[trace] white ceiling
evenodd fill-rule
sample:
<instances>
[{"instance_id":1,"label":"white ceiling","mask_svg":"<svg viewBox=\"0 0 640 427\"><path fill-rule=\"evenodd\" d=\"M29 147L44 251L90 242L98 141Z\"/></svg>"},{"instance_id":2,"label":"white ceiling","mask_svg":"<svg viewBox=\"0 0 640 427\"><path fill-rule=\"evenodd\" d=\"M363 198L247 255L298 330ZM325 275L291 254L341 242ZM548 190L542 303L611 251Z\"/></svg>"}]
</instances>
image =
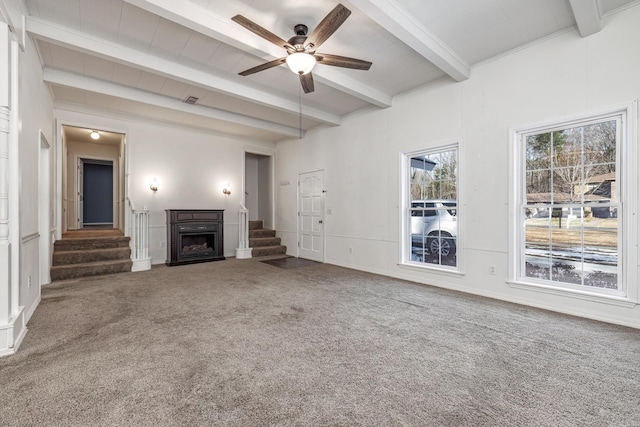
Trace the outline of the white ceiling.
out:
<instances>
[{"instance_id":1,"label":"white ceiling","mask_svg":"<svg viewBox=\"0 0 640 427\"><path fill-rule=\"evenodd\" d=\"M123 141L124 135L98 129L88 129L67 125L62 127L65 141L70 142L89 142L96 145L106 145L120 148ZM90 134L95 130L100 136L97 140L91 139Z\"/></svg>"},{"instance_id":2,"label":"white ceiling","mask_svg":"<svg viewBox=\"0 0 640 427\"><path fill-rule=\"evenodd\" d=\"M27 15L26 30L36 40L46 82L51 88L57 106L88 109L183 124L226 134L274 141L299 135L302 110L302 129L308 129L319 124L339 125L343 116L363 108L388 108L396 95L441 78L462 81L472 77L471 65L548 36L577 28L580 36L585 37L600 30L603 17L621 8L636 4L639 0L350 0L341 2L353 12L345 23L317 51L368 60L374 63L369 71L350 70L318 64L314 70L315 92L307 94L301 93L298 77L282 65L246 77L238 76L239 72L286 54L283 49L264 40L232 21L231 16L241 14L286 40L294 34L293 25L303 23L312 31L316 24L339 3L333 0L23 0ZM181 102L189 95L200 99L195 106Z\"/></svg>"}]
</instances>

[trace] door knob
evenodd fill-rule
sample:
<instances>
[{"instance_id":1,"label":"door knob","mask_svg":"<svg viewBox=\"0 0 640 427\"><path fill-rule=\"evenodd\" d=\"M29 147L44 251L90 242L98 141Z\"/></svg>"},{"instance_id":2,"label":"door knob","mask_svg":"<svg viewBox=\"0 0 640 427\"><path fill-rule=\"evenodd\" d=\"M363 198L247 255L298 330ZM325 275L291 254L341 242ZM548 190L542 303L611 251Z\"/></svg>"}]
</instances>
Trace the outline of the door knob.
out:
<instances>
[{"instance_id":1,"label":"door knob","mask_svg":"<svg viewBox=\"0 0 640 427\"><path fill-rule=\"evenodd\" d=\"M323 220L319 220L319 223L322 224L323 222Z\"/></svg>"}]
</instances>

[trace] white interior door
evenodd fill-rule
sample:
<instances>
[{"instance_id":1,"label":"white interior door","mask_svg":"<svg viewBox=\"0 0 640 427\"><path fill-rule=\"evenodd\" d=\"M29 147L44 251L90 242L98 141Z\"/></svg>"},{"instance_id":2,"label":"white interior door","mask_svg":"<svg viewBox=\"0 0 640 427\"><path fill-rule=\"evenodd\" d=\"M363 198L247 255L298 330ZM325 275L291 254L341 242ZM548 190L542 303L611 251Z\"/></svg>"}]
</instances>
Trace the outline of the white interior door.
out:
<instances>
[{"instance_id":1,"label":"white interior door","mask_svg":"<svg viewBox=\"0 0 640 427\"><path fill-rule=\"evenodd\" d=\"M299 193L299 227L299 257L321 262L324 262L324 219L323 215L324 199L324 192L323 171L316 171L312 172L299 174L299 185L298 189Z\"/></svg>"},{"instance_id":2,"label":"white interior door","mask_svg":"<svg viewBox=\"0 0 640 427\"><path fill-rule=\"evenodd\" d=\"M77 228L79 229L83 228L83 207L84 209L83 200L84 199L83 192L83 184L84 166L83 159L79 158L77 160L77 174L76 172L77 180Z\"/></svg>"}]
</instances>

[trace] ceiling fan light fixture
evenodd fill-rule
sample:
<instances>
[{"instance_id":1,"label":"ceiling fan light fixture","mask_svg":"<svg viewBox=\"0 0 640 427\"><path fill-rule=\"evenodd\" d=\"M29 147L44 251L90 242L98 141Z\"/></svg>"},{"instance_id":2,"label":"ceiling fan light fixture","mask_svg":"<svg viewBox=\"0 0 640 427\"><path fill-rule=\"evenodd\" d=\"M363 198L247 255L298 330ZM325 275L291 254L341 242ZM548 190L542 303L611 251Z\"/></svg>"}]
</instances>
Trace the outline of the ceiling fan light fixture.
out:
<instances>
[{"instance_id":1,"label":"ceiling fan light fixture","mask_svg":"<svg viewBox=\"0 0 640 427\"><path fill-rule=\"evenodd\" d=\"M324 65L361 70L367 70L372 66L371 62L349 57L327 54L316 54L317 49L344 23L352 12L342 4L339 4L323 18L309 36L307 36L308 28L305 24L298 24L293 27L296 35L286 41L249 19L241 15L236 15L231 18L232 20L263 39L285 49L288 55L253 67L237 73L243 77L279 66L286 62L291 71L299 75L299 80L304 93L310 93L314 91L314 82L311 72L317 61Z\"/></svg>"},{"instance_id":2,"label":"ceiling fan light fixture","mask_svg":"<svg viewBox=\"0 0 640 427\"><path fill-rule=\"evenodd\" d=\"M316 60L314 56L308 53L304 52L294 52L286 57L286 62L291 71L297 74L302 75L307 74L312 71L312 70L316 64Z\"/></svg>"}]
</instances>

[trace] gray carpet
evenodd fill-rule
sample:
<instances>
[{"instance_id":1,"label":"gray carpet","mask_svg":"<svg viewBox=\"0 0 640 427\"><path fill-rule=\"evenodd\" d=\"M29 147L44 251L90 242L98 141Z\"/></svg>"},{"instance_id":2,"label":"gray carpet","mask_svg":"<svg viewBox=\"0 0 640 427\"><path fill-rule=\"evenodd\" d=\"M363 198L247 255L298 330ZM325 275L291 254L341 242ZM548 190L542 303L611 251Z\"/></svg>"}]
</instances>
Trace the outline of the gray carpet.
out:
<instances>
[{"instance_id":1,"label":"gray carpet","mask_svg":"<svg viewBox=\"0 0 640 427\"><path fill-rule=\"evenodd\" d=\"M294 257L289 256L287 257L283 257L268 259L261 261L262 262L274 266L288 269L295 268L299 268L308 266L318 264L317 262L305 259Z\"/></svg>"},{"instance_id":2,"label":"gray carpet","mask_svg":"<svg viewBox=\"0 0 640 427\"><path fill-rule=\"evenodd\" d=\"M18 354L0 360L0 426L106 426L129 425L156 426L256 426L269 425L322 426L326 425L533 426L640 425L640 331L438 289L328 265L318 264L292 269L277 268L257 260L231 260L174 267L157 266L150 271L55 283L44 289L42 302L29 324L29 332Z\"/></svg>"}]
</instances>

